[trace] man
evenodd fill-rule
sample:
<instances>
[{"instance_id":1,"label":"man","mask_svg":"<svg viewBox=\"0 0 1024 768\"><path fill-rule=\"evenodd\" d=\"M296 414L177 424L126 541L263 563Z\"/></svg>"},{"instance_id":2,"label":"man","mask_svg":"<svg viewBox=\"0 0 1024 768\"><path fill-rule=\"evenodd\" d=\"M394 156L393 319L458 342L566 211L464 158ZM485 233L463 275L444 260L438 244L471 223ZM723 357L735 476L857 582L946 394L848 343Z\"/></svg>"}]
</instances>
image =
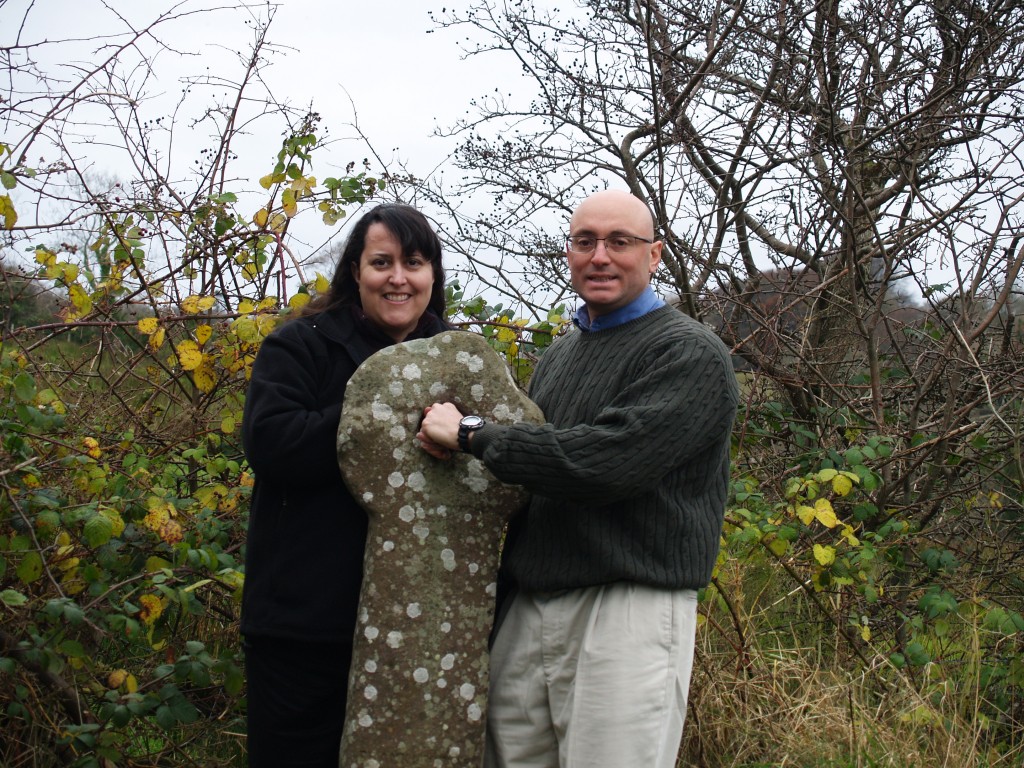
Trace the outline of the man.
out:
<instances>
[{"instance_id":1,"label":"man","mask_svg":"<svg viewBox=\"0 0 1024 768\"><path fill-rule=\"evenodd\" d=\"M682 734L696 629L696 590L708 583L718 550L727 491L730 432L738 401L738 389L727 348L709 329L660 301L648 284L660 261L663 243L654 239L654 220L644 203L624 191L607 190L585 199L571 218L566 250L573 286L585 303L575 318L580 330L558 339L542 357L530 385L530 395L544 411L548 424L502 426L486 422L486 414L464 416L450 403L427 407L419 436L424 448L441 459L459 448L474 453L500 480L521 484L533 493L529 508L511 522L502 559L502 579L512 587L492 649L486 765L490 768L674 768Z\"/></svg>"}]
</instances>

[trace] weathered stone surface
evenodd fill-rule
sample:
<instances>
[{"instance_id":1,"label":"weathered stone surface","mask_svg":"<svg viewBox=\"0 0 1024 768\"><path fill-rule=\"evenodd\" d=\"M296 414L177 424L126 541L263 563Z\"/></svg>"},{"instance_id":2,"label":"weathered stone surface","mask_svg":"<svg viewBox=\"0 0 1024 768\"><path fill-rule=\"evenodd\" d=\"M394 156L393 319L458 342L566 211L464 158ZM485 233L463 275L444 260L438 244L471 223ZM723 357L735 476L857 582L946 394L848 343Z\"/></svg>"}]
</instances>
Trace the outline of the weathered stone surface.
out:
<instances>
[{"instance_id":1,"label":"weathered stone surface","mask_svg":"<svg viewBox=\"0 0 1024 768\"><path fill-rule=\"evenodd\" d=\"M339 462L348 487L369 513L369 530L341 756L340 768L431 768L480 765L483 751L488 674L487 641L492 623L500 538L504 523L527 500L522 488L499 483L478 459L458 452L450 462L433 459L414 443L424 406L447 400L496 423L543 422L541 410L516 387L502 359L476 334L455 331L391 346L364 362L347 386L338 439Z\"/></svg>"}]
</instances>

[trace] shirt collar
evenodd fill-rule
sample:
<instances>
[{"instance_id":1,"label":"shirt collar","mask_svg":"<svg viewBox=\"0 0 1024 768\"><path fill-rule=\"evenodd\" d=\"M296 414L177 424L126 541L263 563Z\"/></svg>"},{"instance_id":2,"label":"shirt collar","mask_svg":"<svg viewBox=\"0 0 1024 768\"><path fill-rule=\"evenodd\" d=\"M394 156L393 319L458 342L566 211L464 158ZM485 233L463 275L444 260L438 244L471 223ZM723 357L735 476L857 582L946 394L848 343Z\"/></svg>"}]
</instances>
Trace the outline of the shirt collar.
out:
<instances>
[{"instance_id":1,"label":"shirt collar","mask_svg":"<svg viewBox=\"0 0 1024 768\"><path fill-rule=\"evenodd\" d=\"M630 303L596 319L591 320L589 312L585 305L577 311L572 321L582 330L593 332L618 326L642 316L664 305L664 301L656 295L652 288L648 285L642 293Z\"/></svg>"}]
</instances>

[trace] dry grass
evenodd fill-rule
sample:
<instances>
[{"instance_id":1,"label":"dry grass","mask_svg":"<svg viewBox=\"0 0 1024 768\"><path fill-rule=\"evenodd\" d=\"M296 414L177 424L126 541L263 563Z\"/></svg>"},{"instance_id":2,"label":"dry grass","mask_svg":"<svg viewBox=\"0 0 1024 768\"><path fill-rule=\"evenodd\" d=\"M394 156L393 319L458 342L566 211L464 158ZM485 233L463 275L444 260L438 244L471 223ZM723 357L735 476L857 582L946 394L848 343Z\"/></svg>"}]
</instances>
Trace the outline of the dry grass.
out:
<instances>
[{"instance_id":1,"label":"dry grass","mask_svg":"<svg viewBox=\"0 0 1024 768\"><path fill-rule=\"evenodd\" d=\"M875 668L856 675L849 672L857 666L812 647L781 649L748 648L741 661L734 648L721 649L719 631L706 625L699 635L687 725L679 766L690 768L816 768L824 766L850 768L1007 768L1024 765L1024 745L985 749L988 723L974 704L951 695L918 694L919 684L882 662Z\"/></svg>"}]
</instances>

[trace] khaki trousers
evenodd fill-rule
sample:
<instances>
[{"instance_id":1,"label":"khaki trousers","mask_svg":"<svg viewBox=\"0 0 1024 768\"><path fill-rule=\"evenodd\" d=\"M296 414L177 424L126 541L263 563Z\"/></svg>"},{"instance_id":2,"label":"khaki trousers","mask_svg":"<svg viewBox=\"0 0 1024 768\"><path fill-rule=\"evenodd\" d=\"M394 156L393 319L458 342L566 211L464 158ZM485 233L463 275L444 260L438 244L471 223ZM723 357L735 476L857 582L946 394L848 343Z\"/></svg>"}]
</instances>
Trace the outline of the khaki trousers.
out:
<instances>
[{"instance_id":1,"label":"khaki trousers","mask_svg":"<svg viewBox=\"0 0 1024 768\"><path fill-rule=\"evenodd\" d=\"M682 734L694 651L697 600L695 590L664 590L628 583L613 584L557 593L517 593L499 630L490 657L490 687L485 768L675 768Z\"/></svg>"}]
</instances>

